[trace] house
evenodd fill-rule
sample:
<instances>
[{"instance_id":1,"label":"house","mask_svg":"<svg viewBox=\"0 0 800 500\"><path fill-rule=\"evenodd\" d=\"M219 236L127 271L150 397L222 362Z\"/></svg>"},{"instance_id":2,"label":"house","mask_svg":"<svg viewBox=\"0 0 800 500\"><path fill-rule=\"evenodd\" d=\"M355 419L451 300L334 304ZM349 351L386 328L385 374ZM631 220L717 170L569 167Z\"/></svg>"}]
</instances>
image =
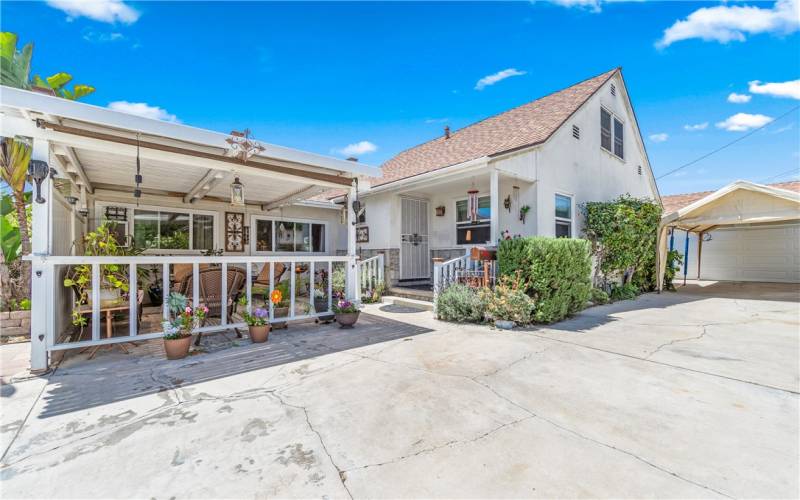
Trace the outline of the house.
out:
<instances>
[{"instance_id":1,"label":"house","mask_svg":"<svg viewBox=\"0 0 800 500\"><path fill-rule=\"evenodd\" d=\"M445 262L443 270L452 264L465 265L465 252L474 245L493 245L504 235L580 237L583 225L579 207L584 202L610 200L624 194L660 201L659 195L621 69L617 68L455 131L446 128L443 135L398 154L382 166L383 175L358 191L365 212L359 218L359 253L363 259L380 253L386 255L386 275L390 286L431 283L435 260ZM470 218L469 191L477 192L477 208Z\"/></svg>"},{"instance_id":2,"label":"house","mask_svg":"<svg viewBox=\"0 0 800 500\"><path fill-rule=\"evenodd\" d=\"M46 370L53 351L120 344L163 336L159 317L168 315L165 298L168 291L181 291L195 304L202 303L213 306L206 324L194 332L202 333L244 327L236 301L244 296L250 307L267 305L273 323L329 314L333 296L359 297L358 264L355 242L355 213L329 202L309 200L315 195L330 188L345 189L354 200L358 179L381 175L379 169L367 165L255 141L243 133L226 134L136 116L34 92L2 86L0 132L5 137L20 137L32 142L31 174L36 183L32 222L32 276L31 369ZM82 236L106 222L112 222L118 241L145 250L139 255L85 256ZM82 267L87 274L81 286L64 281ZM109 283L105 273L113 271L124 289ZM156 310L154 321L142 321L143 309ZM74 317L86 319L86 328L74 328ZM268 300L274 290L282 291L279 301Z\"/></svg>"},{"instance_id":3,"label":"house","mask_svg":"<svg viewBox=\"0 0 800 500\"><path fill-rule=\"evenodd\" d=\"M664 213L662 223L661 250L663 259L668 249L678 251L682 258L683 264L676 277L680 279L696 279L722 281L743 281L800 283L800 181L763 185L745 181L737 181L715 191L663 196Z\"/></svg>"}]
</instances>

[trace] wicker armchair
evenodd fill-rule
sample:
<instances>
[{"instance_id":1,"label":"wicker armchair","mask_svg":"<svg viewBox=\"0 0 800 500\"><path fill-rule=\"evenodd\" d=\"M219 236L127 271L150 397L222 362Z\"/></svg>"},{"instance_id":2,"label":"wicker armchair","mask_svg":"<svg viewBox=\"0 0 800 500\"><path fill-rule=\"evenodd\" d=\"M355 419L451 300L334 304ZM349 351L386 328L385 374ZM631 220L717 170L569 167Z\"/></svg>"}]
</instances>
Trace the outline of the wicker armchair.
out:
<instances>
[{"instance_id":1,"label":"wicker armchair","mask_svg":"<svg viewBox=\"0 0 800 500\"><path fill-rule=\"evenodd\" d=\"M199 302L209 308L206 318L221 318L222 305L222 267L210 267L199 271L198 279L199 287ZM246 280L246 274L244 270L237 268L228 268L227 273L227 316L230 320L235 310L238 299ZM194 294L192 273L184 277L180 287L191 301ZM202 335L198 335L195 345L199 345ZM236 329L237 336L241 337L241 333Z\"/></svg>"}]
</instances>

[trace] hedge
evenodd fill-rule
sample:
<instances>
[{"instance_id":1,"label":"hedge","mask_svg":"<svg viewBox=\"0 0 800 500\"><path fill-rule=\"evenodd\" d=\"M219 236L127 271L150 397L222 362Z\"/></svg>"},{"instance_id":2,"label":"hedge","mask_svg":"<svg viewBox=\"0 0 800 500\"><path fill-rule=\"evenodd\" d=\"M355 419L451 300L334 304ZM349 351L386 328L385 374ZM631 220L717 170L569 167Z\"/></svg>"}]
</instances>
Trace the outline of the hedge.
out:
<instances>
[{"instance_id":1,"label":"hedge","mask_svg":"<svg viewBox=\"0 0 800 500\"><path fill-rule=\"evenodd\" d=\"M501 241L498 250L499 272L501 276L514 275L519 269L523 281L527 283L526 292L535 300L534 318L535 322L550 323L558 321L582 309L589 299L591 292L591 246L589 241L581 239L538 237L528 237Z\"/></svg>"}]
</instances>

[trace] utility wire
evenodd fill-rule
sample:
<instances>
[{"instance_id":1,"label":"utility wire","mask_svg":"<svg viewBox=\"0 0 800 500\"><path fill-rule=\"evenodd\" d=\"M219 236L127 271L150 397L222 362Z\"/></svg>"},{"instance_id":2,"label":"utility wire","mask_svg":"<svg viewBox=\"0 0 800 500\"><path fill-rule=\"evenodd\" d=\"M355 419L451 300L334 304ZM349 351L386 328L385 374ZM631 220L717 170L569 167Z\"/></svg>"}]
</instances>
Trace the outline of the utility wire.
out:
<instances>
[{"instance_id":1,"label":"utility wire","mask_svg":"<svg viewBox=\"0 0 800 500\"><path fill-rule=\"evenodd\" d=\"M676 172L694 164L708 157L729 147L734 144L739 142L785 117L796 110L800 109L800 106L796 106L783 114L766 124L761 126L734 140L700 157L682 165L661 175L656 178L657 180L670 175Z\"/></svg>"},{"instance_id":2,"label":"utility wire","mask_svg":"<svg viewBox=\"0 0 800 500\"><path fill-rule=\"evenodd\" d=\"M789 174L800 171L800 168L796 167L794 167L794 168L766 178L760 181L759 182L763 184L769 181L774 180Z\"/></svg>"}]
</instances>

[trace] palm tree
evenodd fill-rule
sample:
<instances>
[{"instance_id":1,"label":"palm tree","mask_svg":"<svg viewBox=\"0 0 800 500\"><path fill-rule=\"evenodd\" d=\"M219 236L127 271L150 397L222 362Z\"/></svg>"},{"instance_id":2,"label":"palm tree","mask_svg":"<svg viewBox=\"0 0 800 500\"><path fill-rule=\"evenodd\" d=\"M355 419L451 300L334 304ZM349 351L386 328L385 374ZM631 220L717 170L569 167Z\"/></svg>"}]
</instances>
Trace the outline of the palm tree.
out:
<instances>
[{"instance_id":1,"label":"palm tree","mask_svg":"<svg viewBox=\"0 0 800 500\"><path fill-rule=\"evenodd\" d=\"M29 139L19 137L15 138L4 137L0 143L0 176L11 192L18 223L22 255L31 254L31 244L26 209L24 190L28 167L31 158L32 146ZM22 261L22 276L21 289L26 295L30 286L30 262Z\"/></svg>"}]
</instances>

